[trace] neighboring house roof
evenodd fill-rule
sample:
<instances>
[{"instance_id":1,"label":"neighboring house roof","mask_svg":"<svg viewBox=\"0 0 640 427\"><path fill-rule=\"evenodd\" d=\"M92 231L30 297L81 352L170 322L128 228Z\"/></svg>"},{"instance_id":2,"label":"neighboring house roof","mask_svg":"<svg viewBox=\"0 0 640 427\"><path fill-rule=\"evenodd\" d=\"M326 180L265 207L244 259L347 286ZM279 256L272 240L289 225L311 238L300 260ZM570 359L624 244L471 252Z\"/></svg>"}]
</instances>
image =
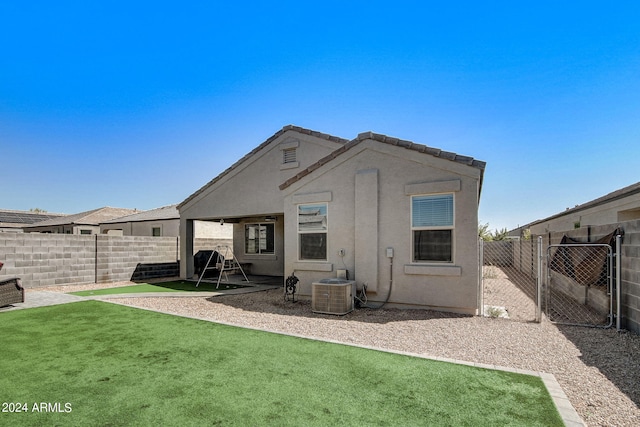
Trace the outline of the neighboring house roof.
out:
<instances>
[{"instance_id":1,"label":"neighboring house roof","mask_svg":"<svg viewBox=\"0 0 640 427\"><path fill-rule=\"evenodd\" d=\"M571 208L569 208L562 212L543 219L536 220L526 225L520 227L517 229L525 229L537 224L559 218L566 215L570 215L575 213L581 211L602 205L608 203L640 193L640 182L636 183L615 191L614 191L603 196Z\"/></svg>"},{"instance_id":2,"label":"neighboring house roof","mask_svg":"<svg viewBox=\"0 0 640 427\"><path fill-rule=\"evenodd\" d=\"M191 195L181 203L177 205L177 209L179 209L193 199L203 192L209 187L213 185L239 166L246 160L267 146L276 139L288 131L292 131L328 140L332 142L346 144L348 140L327 134L315 131L292 125L287 125L266 140L244 156L228 168Z\"/></svg>"},{"instance_id":3,"label":"neighboring house roof","mask_svg":"<svg viewBox=\"0 0 640 427\"><path fill-rule=\"evenodd\" d=\"M0 225L11 224L9 225L21 226L34 224L43 221L56 218L63 217L66 215L64 214L42 212L22 211L12 210L0 210Z\"/></svg>"},{"instance_id":4,"label":"neighboring house roof","mask_svg":"<svg viewBox=\"0 0 640 427\"><path fill-rule=\"evenodd\" d=\"M405 148L411 150L447 160L464 164L479 169L481 173L480 175L479 194L481 191L484 172L486 166L486 162L476 160L471 157L465 156L420 144L413 143L413 142L370 132L365 132L358 135L358 137L300 172L280 185L280 189L283 190L302 178L365 140L369 139L388 144Z\"/></svg>"},{"instance_id":5,"label":"neighboring house roof","mask_svg":"<svg viewBox=\"0 0 640 427\"><path fill-rule=\"evenodd\" d=\"M132 222L137 222L161 220L176 219L180 219L179 213L177 209L177 205L171 205L162 207L125 216L112 219L101 222L104 224L108 224Z\"/></svg>"},{"instance_id":6,"label":"neighboring house roof","mask_svg":"<svg viewBox=\"0 0 640 427\"><path fill-rule=\"evenodd\" d=\"M120 208L104 207L93 210L51 219L37 223L25 228L54 226L75 224L76 225L97 225L108 220L138 212L133 209Z\"/></svg>"}]
</instances>

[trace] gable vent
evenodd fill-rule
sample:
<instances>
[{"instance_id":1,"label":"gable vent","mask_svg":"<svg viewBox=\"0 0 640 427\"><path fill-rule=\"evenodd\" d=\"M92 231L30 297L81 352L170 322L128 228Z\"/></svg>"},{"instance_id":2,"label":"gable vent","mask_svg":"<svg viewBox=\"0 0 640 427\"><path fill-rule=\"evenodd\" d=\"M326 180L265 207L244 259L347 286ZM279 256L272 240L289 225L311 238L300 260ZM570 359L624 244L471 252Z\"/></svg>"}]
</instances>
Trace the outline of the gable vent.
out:
<instances>
[{"instance_id":1,"label":"gable vent","mask_svg":"<svg viewBox=\"0 0 640 427\"><path fill-rule=\"evenodd\" d=\"M283 150L283 164L294 163L297 161L297 155L296 148L289 148Z\"/></svg>"}]
</instances>

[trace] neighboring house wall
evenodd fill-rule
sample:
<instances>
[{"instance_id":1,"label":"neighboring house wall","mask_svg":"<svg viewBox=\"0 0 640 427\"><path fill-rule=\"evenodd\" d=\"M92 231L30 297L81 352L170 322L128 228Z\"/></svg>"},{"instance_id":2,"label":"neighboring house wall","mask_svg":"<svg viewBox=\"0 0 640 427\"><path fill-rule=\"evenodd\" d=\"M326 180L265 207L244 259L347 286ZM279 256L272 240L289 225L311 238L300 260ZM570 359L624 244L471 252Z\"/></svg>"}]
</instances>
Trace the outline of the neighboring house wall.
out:
<instances>
[{"instance_id":1,"label":"neighboring house wall","mask_svg":"<svg viewBox=\"0 0 640 427\"><path fill-rule=\"evenodd\" d=\"M220 224L219 222L203 221L194 221L194 231L196 239L219 239L232 241L233 237L233 224Z\"/></svg>"},{"instance_id":2,"label":"neighboring house wall","mask_svg":"<svg viewBox=\"0 0 640 427\"><path fill-rule=\"evenodd\" d=\"M101 224L100 229L101 234L132 236L154 236L154 229L159 229L160 234L156 237L160 236L169 237L179 237L179 219L167 219L165 220L143 221L137 222L115 223Z\"/></svg>"},{"instance_id":3,"label":"neighboring house wall","mask_svg":"<svg viewBox=\"0 0 640 427\"><path fill-rule=\"evenodd\" d=\"M578 228L611 224L619 222L640 219L640 183L615 191L602 197L567 210L563 212L533 223L529 227L532 234L541 235L550 232L570 230Z\"/></svg>"},{"instance_id":4,"label":"neighboring house wall","mask_svg":"<svg viewBox=\"0 0 640 427\"><path fill-rule=\"evenodd\" d=\"M311 284L320 279L336 276L336 270L346 268L359 287L364 283L373 301L385 301L391 285L390 305L409 307L417 306L473 314L478 310L478 273L477 216L480 170L462 164L420 153L400 147L366 140L285 189L285 271L287 275L294 273L300 280L300 295L311 295ZM454 195L454 244L453 263L412 262L411 195L450 193ZM296 221L298 204L327 203L327 259L319 261L299 261L299 238ZM393 267L387 255L387 248L393 248Z\"/></svg>"},{"instance_id":5,"label":"neighboring house wall","mask_svg":"<svg viewBox=\"0 0 640 427\"><path fill-rule=\"evenodd\" d=\"M96 225L86 225L68 224L63 225L57 225L42 227L33 226L27 231L30 233L34 232L38 233L59 234L84 235L91 235L100 233L100 227Z\"/></svg>"},{"instance_id":6,"label":"neighboring house wall","mask_svg":"<svg viewBox=\"0 0 640 427\"><path fill-rule=\"evenodd\" d=\"M154 220L146 221L100 224L100 234L127 236L154 236L154 229L159 229L159 236L168 237L178 237L179 233L180 221L178 217L174 219ZM203 221L195 221L195 238L229 239L233 239L233 224L220 224L219 222Z\"/></svg>"}]
</instances>

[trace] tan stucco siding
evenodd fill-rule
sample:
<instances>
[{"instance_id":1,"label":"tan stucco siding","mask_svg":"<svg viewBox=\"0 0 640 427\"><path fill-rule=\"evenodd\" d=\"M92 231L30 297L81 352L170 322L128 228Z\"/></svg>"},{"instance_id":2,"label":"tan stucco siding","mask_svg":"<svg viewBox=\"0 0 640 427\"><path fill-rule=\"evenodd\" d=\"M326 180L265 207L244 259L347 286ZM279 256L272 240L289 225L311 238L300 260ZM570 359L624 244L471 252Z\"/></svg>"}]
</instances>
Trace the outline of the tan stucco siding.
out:
<instances>
[{"instance_id":1,"label":"tan stucco siding","mask_svg":"<svg viewBox=\"0 0 640 427\"><path fill-rule=\"evenodd\" d=\"M569 231L579 227L595 226L611 224L640 218L640 194L632 194L632 195L595 206L582 209L573 210L569 210L563 215L543 221L531 226L530 229L532 235L543 235L549 232L565 231Z\"/></svg>"},{"instance_id":2,"label":"tan stucco siding","mask_svg":"<svg viewBox=\"0 0 640 427\"><path fill-rule=\"evenodd\" d=\"M304 295L311 295L311 282L336 275L336 269L347 269L359 286L375 277L376 283L367 283L371 298L379 302L386 298L391 277L390 260L386 255L386 248L393 248L393 283L390 303L399 305L422 306L471 313L477 309L478 270L477 265L477 222L479 169L398 147L368 141L364 141L338 158L285 189L285 215L293 219L285 224L285 271L296 270L296 274L301 280L300 292ZM419 183L437 183L457 180L459 191L454 191L455 221L453 263L437 264L411 263L411 195L406 194L406 188L420 188ZM302 194L313 194L331 193L328 209L327 261L323 262L298 262L298 237L296 227L296 199ZM371 213L378 220L369 224L370 217L365 214L367 208L374 208L378 211ZM344 258L339 255L340 248L345 250ZM424 188L443 188L436 184ZM375 267L376 273L366 270ZM367 241L363 246L355 242ZM356 226L364 221L367 226ZM367 195L368 190L376 193ZM365 261L357 262L358 257Z\"/></svg>"},{"instance_id":3,"label":"tan stucco siding","mask_svg":"<svg viewBox=\"0 0 640 427\"><path fill-rule=\"evenodd\" d=\"M309 165L338 148L342 145L307 135L301 135L293 131L288 131L263 149L237 166L220 180L212 185L180 209L181 217L193 219L202 219L226 217L238 217L281 212L283 200L279 188L281 183ZM289 167L283 164L283 155L282 148L291 146L297 144L297 167Z\"/></svg>"},{"instance_id":4,"label":"tan stucco siding","mask_svg":"<svg viewBox=\"0 0 640 427\"><path fill-rule=\"evenodd\" d=\"M181 264L181 277L188 277L193 273L192 255L188 247L189 243L187 222L191 220L201 220L225 218L241 221L234 225L234 253L238 259L251 264L252 274L279 275L284 274L284 242L282 234L284 230L283 220L284 200L278 185L344 144L293 131L287 131L267 145L232 168L210 184L179 208L181 220L181 258L188 261ZM267 215L277 215L275 243L277 252L273 255L244 255L244 225L248 222L258 222ZM284 148L296 148L296 164L283 164L283 152Z\"/></svg>"},{"instance_id":5,"label":"tan stucco siding","mask_svg":"<svg viewBox=\"0 0 640 427\"><path fill-rule=\"evenodd\" d=\"M108 230L122 230L122 235L127 236L153 236L153 228L160 228L161 232L160 236L167 237L175 237L179 236L179 219L168 219L166 220L131 222L103 224L100 227L100 234L108 234Z\"/></svg>"}]
</instances>

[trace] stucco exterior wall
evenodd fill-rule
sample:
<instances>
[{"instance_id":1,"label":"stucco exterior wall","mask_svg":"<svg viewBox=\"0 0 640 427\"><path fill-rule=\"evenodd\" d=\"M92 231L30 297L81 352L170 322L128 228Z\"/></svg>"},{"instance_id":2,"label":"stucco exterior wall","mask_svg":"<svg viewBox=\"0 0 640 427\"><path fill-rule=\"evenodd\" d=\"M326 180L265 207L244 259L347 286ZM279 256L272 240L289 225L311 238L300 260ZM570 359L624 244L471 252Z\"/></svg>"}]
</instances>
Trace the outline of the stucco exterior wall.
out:
<instances>
[{"instance_id":1,"label":"stucco exterior wall","mask_svg":"<svg viewBox=\"0 0 640 427\"><path fill-rule=\"evenodd\" d=\"M160 228L160 236L167 237L179 237L179 219L167 219L165 220L160 220L119 223L101 224L100 229L101 234L115 235L114 231L120 230L123 232L119 235L128 236L153 236L153 228Z\"/></svg>"},{"instance_id":2,"label":"stucco exterior wall","mask_svg":"<svg viewBox=\"0 0 640 427\"><path fill-rule=\"evenodd\" d=\"M384 302L391 286L390 305L423 307L474 314L477 309L478 269L477 221L479 170L468 166L398 147L369 141L363 142L285 189L285 272L295 271L300 280L299 293L304 296L311 296L311 283L323 278L335 277L337 269L347 269L359 288L366 283L370 300ZM455 209L454 254L452 263L412 263L411 194L444 193L453 192ZM328 212L327 261L298 261L297 204L327 202ZM393 248L393 259L387 258L387 248Z\"/></svg>"},{"instance_id":3,"label":"stucco exterior wall","mask_svg":"<svg viewBox=\"0 0 640 427\"><path fill-rule=\"evenodd\" d=\"M198 219L232 218L249 217L259 214L274 214L281 213L283 200L279 188L281 183L312 163L327 155L341 145L336 143L290 131L285 133L265 147L236 166L217 182L214 183L200 194L180 208L181 218ZM297 146L297 162L293 165L283 165L283 147L288 147Z\"/></svg>"},{"instance_id":4,"label":"stucco exterior wall","mask_svg":"<svg viewBox=\"0 0 640 427\"><path fill-rule=\"evenodd\" d=\"M62 234L81 235L88 235L99 234L100 230L100 227L96 225L83 225L69 224L67 225L63 225L47 226L35 228L35 227L25 232L28 233Z\"/></svg>"},{"instance_id":5,"label":"stucco exterior wall","mask_svg":"<svg viewBox=\"0 0 640 427\"><path fill-rule=\"evenodd\" d=\"M181 259L186 261L181 264L181 277L185 278L193 275L193 255L189 242L190 223L194 220L214 220L225 219L225 222L235 222L234 233L234 252L237 258L252 263L252 274L283 275L283 249L277 249L276 254L255 259L255 255L244 256L244 224L248 221L256 222L263 221L266 216L278 216L282 221L283 209L283 196L278 186L284 181L341 146L342 144L321 138L292 131L286 131L262 148L233 166L179 207L181 226ZM283 164L283 149L296 148L296 162L292 164ZM282 222L276 228L276 248L282 248Z\"/></svg>"},{"instance_id":6,"label":"stucco exterior wall","mask_svg":"<svg viewBox=\"0 0 640 427\"><path fill-rule=\"evenodd\" d=\"M595 206L582 209L570 209L563 213L553 216L530 227L531 234L540 235L550 232L566 231L589 226L596 226L612 224L625 221L640 219L640 193L636 193L628 196L606 202Z\"/></svg>"}]
</instances>

